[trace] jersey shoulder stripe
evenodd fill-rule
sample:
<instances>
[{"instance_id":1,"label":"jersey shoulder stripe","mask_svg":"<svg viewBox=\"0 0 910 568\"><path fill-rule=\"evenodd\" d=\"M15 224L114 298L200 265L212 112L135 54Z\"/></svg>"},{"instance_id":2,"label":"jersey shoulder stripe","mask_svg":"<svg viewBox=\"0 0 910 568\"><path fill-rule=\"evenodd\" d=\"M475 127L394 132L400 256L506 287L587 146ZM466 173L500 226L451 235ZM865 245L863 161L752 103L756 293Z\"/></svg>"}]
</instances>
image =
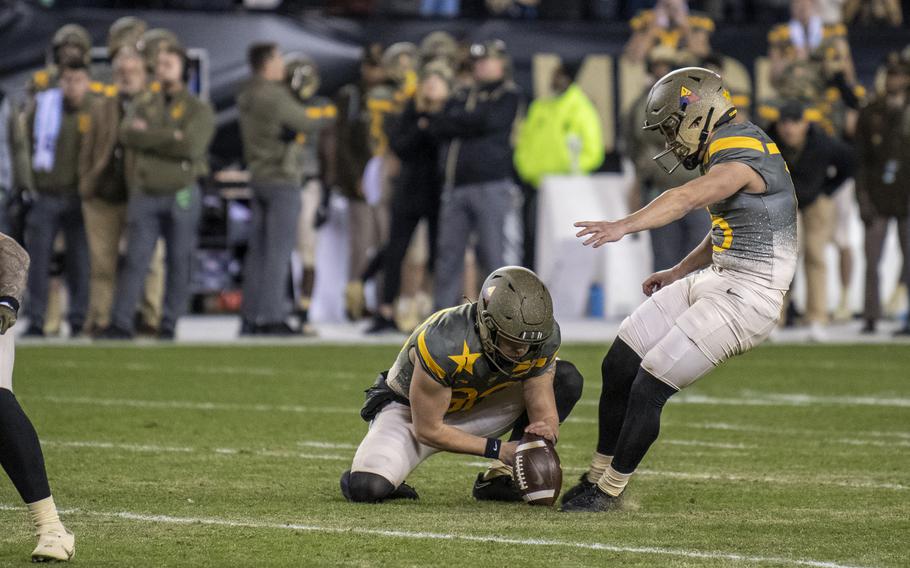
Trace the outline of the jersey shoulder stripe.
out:
<instances>
[{"instance_id":1,"label":"jersey shoulder stripe","mask_svg":"<svg viewBox=\"0 0 910 568\"><path fill-rule=\"evenodd\" d=\"M446 375L445 371L443 370L435 360L429 350L426 340L426 328L418 334L418 349L422 365L426 371L440 379L444 379Z\"/></svg>"}]
</instances>

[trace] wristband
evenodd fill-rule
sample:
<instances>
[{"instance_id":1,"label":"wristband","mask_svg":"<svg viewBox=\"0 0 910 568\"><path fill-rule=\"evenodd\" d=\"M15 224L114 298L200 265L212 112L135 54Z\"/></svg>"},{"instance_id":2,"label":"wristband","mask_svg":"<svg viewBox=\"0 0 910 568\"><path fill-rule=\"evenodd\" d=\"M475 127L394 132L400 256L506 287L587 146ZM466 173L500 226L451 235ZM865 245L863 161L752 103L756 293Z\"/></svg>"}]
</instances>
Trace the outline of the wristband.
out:
<instances>
[{"instance_id":1,"label":"wristband","mask_svg":"<svg viewBox=\"0 0 910 568\"><path fill-rule=\"evenodd\" d=\"M5 305L10 308L16 313L18 313L20 306L19 302L14 297L10 296L0 296L0 305Z\"/></svg>"},{"instance_id":2,"label":"wristband","mask_svg":"<svg viewBox=\"0 0 910 568\"><path fill-rule=\"evenodd\" d=\"M484 457L492 459L498 459L499 457L501 445L501 440L494 438L487 438L486 443L486 447L484 453Z\"/></svg>"}]
</instances>

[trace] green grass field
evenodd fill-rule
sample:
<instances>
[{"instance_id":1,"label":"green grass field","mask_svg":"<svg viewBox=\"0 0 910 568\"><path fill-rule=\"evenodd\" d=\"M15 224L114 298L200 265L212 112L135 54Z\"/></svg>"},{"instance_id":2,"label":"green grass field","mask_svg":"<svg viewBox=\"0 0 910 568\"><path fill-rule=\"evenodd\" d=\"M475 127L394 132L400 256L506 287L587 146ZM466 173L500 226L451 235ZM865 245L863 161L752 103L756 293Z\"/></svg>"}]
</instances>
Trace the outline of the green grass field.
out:
<instances>
[{"instance_id":1,"label":"green grass field","mask_svg":"<svg viewBox=\"0 0 910 568\"><path fill-rule=\"evenodd\" d=\"M409 478L422 500L374 505L347 504L340 495L337 482L367 428L357 415L364 388L394 359L395 347L321 346L293 347L19 347L14 386L41 436L55 497L77 539L76 565L85 566L541 566L910 566L910 347L886 346L766 347L736 359L667 403L661 436L628 488L627 510L607 515L569 515L541 508L473 502L469 491L482 459L440 454L427 461ZM575 362L588 379L584 397L563 429L559 446L567 487L575 481L594 448L603 346L564 346L560 355ZM0 481L0 566L26 565L33 543L23 508L10 482Z\"/></svg>"}]
</instances>

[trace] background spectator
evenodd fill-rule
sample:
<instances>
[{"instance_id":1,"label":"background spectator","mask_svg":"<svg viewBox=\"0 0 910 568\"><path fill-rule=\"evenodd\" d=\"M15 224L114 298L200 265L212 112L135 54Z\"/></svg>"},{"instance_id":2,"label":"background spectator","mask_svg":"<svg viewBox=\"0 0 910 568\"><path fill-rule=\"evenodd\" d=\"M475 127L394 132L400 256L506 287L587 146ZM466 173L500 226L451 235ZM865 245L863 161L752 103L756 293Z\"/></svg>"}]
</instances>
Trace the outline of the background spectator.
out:
<instances>
[{"instance_id":1,"label":"background spectator","mask_svg":"<svg viewBox=\"0 0 910 568\"><path fill-rule=\"evenodd\" d=\"M537 191L544 176L552 174L574 174L589 173L597 169L603 162L604 152L600 118L593 104L575 82L579 67L563 63L554 70L550 87L552 96L535 100L530 106L517 139L514 158L514 164L521 179L528 189L524 193L524 265L533 268L534 260Z\"/></svg>"},{"instance_id":2,"label":"background spectator","mask_svg":"<svg viewBox=\"0 0 910 568\"><path fill-rule=\"evenodd\" d=\"M798 101L791 101L783 106L778 122L769 134L776 142L789 168L798 199L800 230L800 245L804 252L805 271L807 280L807 298L806 321L810 327L810 337L818 342L825 339L824 326L828 323L826 246L832 241L835 224L835 208L831 196L853 173L853 159L850 147L838 139L829 136L806 119L804 105Z\"/></svg>"},{"instance_id":3,"label":"background spectator","mask_svg":"<svg viewBox=\"0 0 910 568\"><path fill-rule=\"evenodd\" d=\"M373 219L363 192L363 176L368 162L378 150L385 151L380 142L386 139L381 127L385 112L391 111L391 102L384 100L371 99L368 94L387 81L382 63L383 47L379 44L372 44L365 47L360 64L360 77L358 82L343 86L335 99L338 110L337 135L337 190L348 199L350 220L350 243L348 279L345 292L348 314L356 319L361 316L364 306L363 286L361 278L367 263L367 249L375 244Z\"/></svg>"},{"instance_id":4,"label":"background spectator","mask_svg":"<svg viewBox=\"0 0 910 568\"><path fill-rule=\"evenodd\" d=\"M385 49L381 60L384 80L367 91L367 107L370 113L369 143L372 154L364 168L361 181L362 199L351 203L351 223L353 229L351 243L351 269L350 280L346 288L346 302L350 317L356 321L364 315L366 306L364 284L380 273L383 264L381 244L387 242L389 233L391 189L399 170L398 158L390 151L388 132L390 126L403 110L404 106L414 95L417 85L417 67L419 63L419 51L416 45L409 42L397 42Z\"/></svg>"},{"instance_id":5,"label":"background spectator","mask_svg":"<svg viewBox=\"0 0 910 568\"><path fill-rule=\"evenodd\" d=\"M289 280L289 262L297 240L298 221L301 209L300 185L303 175L301 164L286 159L298 133L309 136L322 127L325 119L313 116L285 85L285 61L277 46L272 43L261 43L250 46L248 57L253 76L237 97L245 158L251 172L252 200L252 223L245 267L243 297L243 334L285 335L298 333L285 322L291 312L286 292Z\"/></svg>"},{"instance_id":6,"label":"background spectator","mask_svg":"<svg viewBox=\"0 0 910 568\"><path fill-rule=\"evenodd\" d=\"M90 78L84 60L72 58L59 66L59 88L50 88L37 94L25 113L25 145L21 149L30 173L24 186L33 192L33 200L26 218L25 243L31 259L28 282L28 300L24 310L29 319L28 336L43 336L49 289L48 284L55 239L62 230L66 243L65 275L70 301L68 316L72 336L80 334L85 320L89 289L89 262L85 231L78 190L78 168L80 147L91 120L88 111Z\"/></svg>"},{"instance_id":7,"label":"background spectator","mask_svg":"<svg viewBox=\"0 0 910 568\"><path fill-rule=\"evenodd\" d=\"M178 45L166 41L157 50L156 78L161 90L145 92L134 101L120 128L120 140L126 150L126 175L129 192L126 257L118 277L111 326L101 335L107 339L129 339L134 333L134 315L157 241L163 236L166 246L166 282L163 313L158 337L168 340L174 338L177 321L187 308L193 254L197 245L197 233L201 204L197 179L208 172L207 150L214 133L214 114L211 107L188 92L185 85L186 52Z\"/></svg>"},{"instance_id":8,"label":"background spectator","mask_svg":"<svg viewBox=\"0 0 910 568\"><path fill-rule=\"evenodd\" d=\"M292 144L287 145L289 169L300 172L301 213L298 220L296 252L302 269L293 279L298 285L297 311L301 319L301 332L307 335L315 335L315 330L308 324L308 313L315 280L317 228L325 219L330 194L329 189L334 185L336 152L334 124L338 112L331 99L317 94L320 84L319 68L310 57L295 54L286 64L286 81L291 91L306 108L306 115L321 121L322 126L308 133L298 132Z\"/></svg>"},{"instance_id":9,"label":"background spectator","mask_svg":"<svg viewBox=\"0 0 910 568\"><path fill-rule=\"evenodd\" d=\"M114 86L90 105L89 128L83 136L79 168L79 187L90 255L90 289L88 314L85 326L85 333L94 335L109 327L121 241L125 231L128 195L124 148L119 139L119 127L132 100L146 90L147 85L145 64L141 56L132 48L122 48L113 61ZM162 247L158 246L145 282L143 299L140 310L143 326L156 330L160 319L163 288L163 260Z\"/></svg>"},{"instance_id":10,"label":"background spectator","mask_svg":"<svg viewBox=\"0 0 910 568\"><path fill-rule=\"evenodd\" d=\"M506 77L507 57L505 43L497 40L471 46L475 86L457 91L449 101L443 112L433 115L429 122L429 131L443 143L441 159L444 169L443 191L440 218L446 221L440 226L434 274L434 305L437 310L460 303L464 286L464 256L470 236L477 235L476 250L482 273L487 273L496 267L520 263L521 235L520 221L521 195L511 178L512 162L511 132L522 98L517 86Z\"/></svg>"},{"instance_id":11,"label":"background spectator","mask_svg":"<svg viewBox=\"0 0 910 568\"><path fill-rule=\"evenodd\" d=\"M401 290L402 265L410 243L420 221L426 219L428 227L429 266L432 267L435 256L434 252L440 201L441 178L438 163L438 143L427 131L428 115L440 112L448 99L452 78L452 71L444 61L434 61L427 64L421 72L421 79L415 98L407 104L390 135L391 148L402 164L395 184L391 202L390 236L384 250L384 277L379 307L368 333L378 333L398 329L394 316L394 303Z\"/></svg>"},{"instance_id":12,"label":"background spectator","mask_svg":"<svg viewBox=\"0 0 910 568\"><path fill-rule=\"evenodd\" d=\"M910 179L907 174L910 169L910 131L908 127L908 89L910 85L910 73L905 62L895 53L890 56L887 64L884 91L860 111L856 136L859 171L857 178L856 191L865 233L866 272L865 276L864 333L874 333L881 311L879 269L885 236L892 220L896 220L903 259L900 279L906 287L910 282L910 255Z\"/></svg>"}]
</instances>

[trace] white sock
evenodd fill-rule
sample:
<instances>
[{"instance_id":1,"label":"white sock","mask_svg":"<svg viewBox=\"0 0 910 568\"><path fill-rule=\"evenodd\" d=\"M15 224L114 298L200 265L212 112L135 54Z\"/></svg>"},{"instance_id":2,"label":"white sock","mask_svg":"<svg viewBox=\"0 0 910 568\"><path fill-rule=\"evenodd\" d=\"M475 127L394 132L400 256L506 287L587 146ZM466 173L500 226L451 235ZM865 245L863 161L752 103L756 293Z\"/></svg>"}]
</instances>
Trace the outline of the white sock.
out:
<instances>
[{"instance_id":1,"label":"white sock","mask_svg":"<svg viewBox=\"0 0 910 568\"><path fill-rule=\"evenodd\" d=\"M612 461L612 456L603 455L595 451L593 455L590 467L586 476L587 480L591 483L597 483L600 479L605 471Z\"/></svg>"},{"instance_id":2,"label":"white sock","mask_svg":"<svg viewBox=\"0 0 910 568\"><path fill-rule=\"evenodd\" d=\"M29 517L38 532L44 532L50 530L64 530L64 526L60 520L57 509L52 496L32 503L27 504Z\"/></svg>"},{"instance_id":3,"label":"white sock","mask_svg":"<svg viewBox=\"0 0 910 568\"><path fill-rule=\"evenodd\" d=\"M632 474L625 474L618 472L609 466L597 484L600 489L609 495L616 497L621 494L628 482Z\"/></svg>"}]
</instances>

